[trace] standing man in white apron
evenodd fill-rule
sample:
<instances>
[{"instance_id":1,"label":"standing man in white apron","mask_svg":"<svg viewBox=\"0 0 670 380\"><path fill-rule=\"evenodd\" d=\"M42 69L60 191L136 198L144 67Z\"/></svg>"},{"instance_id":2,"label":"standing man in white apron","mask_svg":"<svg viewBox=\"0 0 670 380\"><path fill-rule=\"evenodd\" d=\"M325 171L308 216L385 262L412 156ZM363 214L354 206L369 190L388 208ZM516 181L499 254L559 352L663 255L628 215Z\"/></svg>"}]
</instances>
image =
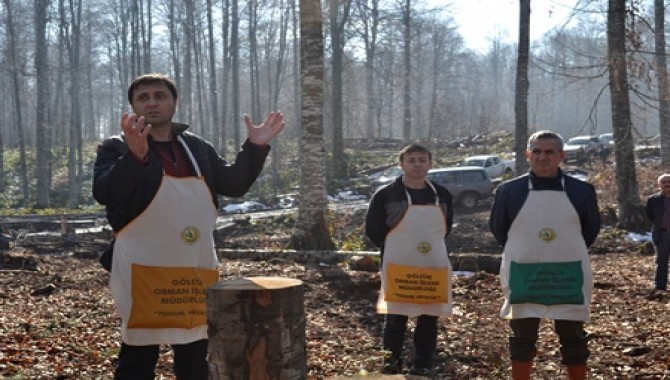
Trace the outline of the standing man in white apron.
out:
<instances>
[{"instance_id":1,"label":"standing man in white apron","mask_svg":"<svg viewBox=\"0 0 670 380\"><path fill-rule=\"evenodd\" d=\"M402 372L402 353L408 318L418 316L414 336L414 357L410 374L429 376L433 370L437 336L437 321L439 316L452 315L451 266L445 241L453 222L452 196L445 188L427 179L427 174L431 166L432 156L428 149L418 144L411 144L401 150L399 160L403 174L392 183L383 187L373 195L366 216L365 232L369 239L382 250L382 285L376 311L385 315L383 331L383 348L385 355L382 373L397 374Z\"/></svg>"},{"instance_id":2,"label":"standing man in white apron","mask_svg":"<svg viewBox=\"0 0 670 380\"><path fill-rule=\"evenodd\" d=\"M530 379L541 317L552 319L561 345L562 363L567 366L568 378L572 380L586 379L589 352L583 324L589 320L593 278L587 248L595 241L600 229L600 216L594 187L590 184L564 174L559 167L565 155L562 136L550 131L539 131L530 136L525 154L530 166L530 173L503 183L497 188L490 218L490 228L497 241L504 246L500 277L505 300L500 313L501 318L509 319L513 334L509 339L513 380Z\"/></svg>"},{"instance_id":3,"label":"standing man in white apron","mask_svg":"<svg viewBox=\"0 0 670 380\"><path fill-rule=\"evenodd\" d=\"M106 206L107 218L115 233L115 240L100 261L110 272L110 286L121 321L121 347L115 375L116 380L152 380L159 355L159 344L172 344L174 355L174 370L178 380L204 380L208 379L207 349L208 345L204 289L219 280L212 232L218 213L217 195L240 197L246 193L260 173L270 148L269 143L285 126L283 114L272 112L260 126L254 126L248 115L244 117L248 132L248 138L232 166L219 156L211 144L195 134L186 131L187 125L175 123L172 119L177 107L177 88L170 78L161 74L147 74L136 78L129 86L128 99L134 113L123 115L121 122L122 133L107 139L99 145L95 162L93 193L96 200Z\"/></svg>"}]
</instances>

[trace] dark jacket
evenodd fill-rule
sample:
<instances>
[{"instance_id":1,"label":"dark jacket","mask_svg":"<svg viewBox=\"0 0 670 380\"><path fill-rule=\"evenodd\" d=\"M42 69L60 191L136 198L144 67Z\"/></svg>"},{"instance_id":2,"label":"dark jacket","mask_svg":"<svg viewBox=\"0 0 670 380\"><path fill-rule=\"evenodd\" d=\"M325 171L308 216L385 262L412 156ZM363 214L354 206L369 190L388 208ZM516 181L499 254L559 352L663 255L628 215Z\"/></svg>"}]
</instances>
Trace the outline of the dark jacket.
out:
<instances>
[{"instance_id":1,"label":"dark jacket","mask_svg":"<svg viewBox=\"0 0 670 380\"><path fill-rule=\"evenodd\" d=\"M366 236L381 250L382 256L384 251L384 242L389 231L395 227L401 220L408 208L408 202L405 190L401 175L393 182L383 187L374 194L371 200L366 214L365 231ZM439 202L446 219L446 225L447 229L445 239L451 231L453 223L453 217L452 196L446 188L431 181L437 192Z\"/></svg>"},{"instance_id":2,"label":"dark jacket","mask_svg":"<svg viewBox=\"0 0 670 380\"><path fill-rule=\"evenodd\" d=\"M529 193L528 178L530 177L535 191L550 190L566 191L568 198L578 214L581 226L582 236L587 247L591 246L595 241L601 226L600 216L595 189L591 184L564 174L559 169L559 176L551 178L543 178L535 176L532 172L502 183L496 189L494 201L489 220L490 230L496 239L503 247L506 243L509 229L525 202ZM561 184L563 177L565 188Z\"/></svg>"},{"instance_id":3,"label":"dark jacket","mask_svg":"<svg viewBox=\"0 0 670 380\"><path fill-rule=\"evenodd\" d=\"M98 146L94 170L93 195L98 202L106 206L107 219L116 233L144 211L156 194L163 176L163 169L157 148L152 139L149 139L148 165L143 166L132 156L122 135L116 135L105 140ZM184 131L189 127L183 124L173 123L173 133L182 137L193 154L212 196L211 201L218 210L217 194L233 197L240 197L246 193L260 173L270 148L255 146L247 140L238 154L235 163L229 166L219 155L211 144L195 134Z\"/></svg>"},{"instance_id":4,"label":"dark jacket","mask_svg":"<svg viewBox=\"0 0 670 380\"><path fill-rule=\"evenodd\" d=\"M654 244L658 243L661 233L660 229L664 211L664 197L661 191L648 197L645 209L647 217L652 223L652 240Z\"/></svg>"}]
</instances>

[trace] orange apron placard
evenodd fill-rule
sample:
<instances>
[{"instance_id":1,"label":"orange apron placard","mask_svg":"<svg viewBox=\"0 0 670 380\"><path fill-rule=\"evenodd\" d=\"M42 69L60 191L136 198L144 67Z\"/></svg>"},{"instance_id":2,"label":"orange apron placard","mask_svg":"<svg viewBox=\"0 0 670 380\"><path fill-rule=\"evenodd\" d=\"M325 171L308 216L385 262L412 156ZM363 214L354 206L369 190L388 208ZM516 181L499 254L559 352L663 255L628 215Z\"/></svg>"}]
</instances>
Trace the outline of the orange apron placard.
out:
<instances>
[{"instance_id":1,"label":"orange apron placard","mask_svg":"<svg viewBox=\"0 0 670 380\"><path fill-rule=\"evenodd\" d=\"M206 313L205 289L219 281L219 274L217 270L212 270L189 267L161 267L132 264L131 284L132 304L127 328L183 328L188 329L198 326L207 324Z\"/></svg>"},{"instance_id":2,"label":"orange apron placard","mask_svg":"<svg viewBox=\"0 0 670 380\"><path fill-rule=\"evenodd\" d=\"M448 289L449 273L449 268L432 268L405 266L392 263L388 263L387 270L387 277L385 293L385 301L390 302L397 302L421 304L430 304L445 303L449 302L449 293Z\"/></svg>"}]
</instances>

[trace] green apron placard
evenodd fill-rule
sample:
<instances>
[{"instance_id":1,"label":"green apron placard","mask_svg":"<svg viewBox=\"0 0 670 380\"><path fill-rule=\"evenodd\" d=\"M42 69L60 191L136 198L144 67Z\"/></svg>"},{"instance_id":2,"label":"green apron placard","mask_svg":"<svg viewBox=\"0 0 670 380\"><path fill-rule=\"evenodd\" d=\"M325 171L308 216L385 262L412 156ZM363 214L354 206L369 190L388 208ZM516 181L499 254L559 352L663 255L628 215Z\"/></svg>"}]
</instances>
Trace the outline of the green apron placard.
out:
<instances>
[{"instance_id":1,"label":"green apron placard","mask_svg":"<svg viewBox=\"0 0 670 380\"><path fill-rule=\"evenodd\" d=\"M510 289L509 302L515 304L528 303L546 305L574 304L579 305L584 304L584 298L582 288L584 279L581 261L542 263L519 263L512 261L510 268L510 278L509 285Z\"/></svg>"}]
</instances>

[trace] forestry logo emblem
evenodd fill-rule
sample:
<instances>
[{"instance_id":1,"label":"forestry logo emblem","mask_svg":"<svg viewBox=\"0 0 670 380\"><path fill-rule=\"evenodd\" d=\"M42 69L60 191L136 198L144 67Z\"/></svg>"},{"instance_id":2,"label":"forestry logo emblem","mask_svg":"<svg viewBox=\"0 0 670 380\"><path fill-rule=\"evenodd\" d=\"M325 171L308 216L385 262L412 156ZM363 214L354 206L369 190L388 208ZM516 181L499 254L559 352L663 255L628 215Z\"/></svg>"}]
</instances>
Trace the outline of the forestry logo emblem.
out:
<instances>
[{"instance_id":1,"label":"forestry logo emblem","mask_svg":"<svg viewBox=\"0 0 670 380\"><path fill-rule=\"evenodd\" d=\"M193 226L188 226L182 231L181 236L181 240L190 245L191 245L198 241L200 237L200 232L198 228Z\"/></svg>"},{"instance_id":2,"label":"forestry logo emblem","mask_svg":"<svg viewBox=\"0 0 670 380\"><path fill-rule=\"evenodd\" d=\"M418 244L417 249L418 252L425 254L429 253L432 249L430 243L426 242L422 242Z\"/></svg>"},{"instance_id":3,"label":"forestry logo emblem","mask_svg":"<svg viewBox=\"0 0 670 380\"><path fill-rule=\"evenodd\" d=\"M550 242L555 239L556 235L556 231L554 229L550 228L543 228L539 233L539 238L542 240L546 242Z\"/></svg>"}]
</instances>

